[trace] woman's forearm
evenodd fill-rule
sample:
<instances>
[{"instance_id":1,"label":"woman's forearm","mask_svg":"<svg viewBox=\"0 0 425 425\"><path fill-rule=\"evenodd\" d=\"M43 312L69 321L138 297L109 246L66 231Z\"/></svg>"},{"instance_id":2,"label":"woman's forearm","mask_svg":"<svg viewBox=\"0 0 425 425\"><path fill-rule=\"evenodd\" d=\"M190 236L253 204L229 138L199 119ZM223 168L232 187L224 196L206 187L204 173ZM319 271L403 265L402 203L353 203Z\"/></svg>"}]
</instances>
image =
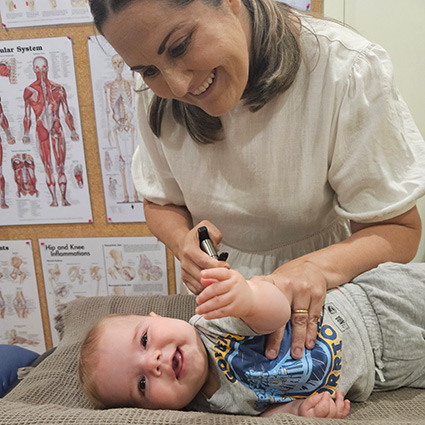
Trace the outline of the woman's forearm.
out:
<instances>
[{"instance_id":1,"label":"woman's forearm","mask_svg":"<svg viewBox=\"0 0 425 425\"><path fill-rule=\"evenodd\" d=\"M192 227L193 227L192 218L186 207L169 204L163 206L144 200L144 209L146 222L151 233L167 246L178 259L179 257L179 248L185 237Z\"/></svg>"},{"instance_id":2,"label":"woman's forearm","mask_svg":"<svg viewBox=\"0 0 425 425\"><path fill-rule=\"evenodd\" d=\"M352 223L353 234L346 240L298 258L282 266L274 272L278 275L281 271L284 275L286 267L302 266L303 263L311 265L321 271L327 283L328 289L350 281L360 274L375 267L384 262L394 262L407 263L413 259L418 247L421 235L421 221L416 206L405 213L392 219L378 223L364 225L356 223Z\"/></svg>"}]
</instances>

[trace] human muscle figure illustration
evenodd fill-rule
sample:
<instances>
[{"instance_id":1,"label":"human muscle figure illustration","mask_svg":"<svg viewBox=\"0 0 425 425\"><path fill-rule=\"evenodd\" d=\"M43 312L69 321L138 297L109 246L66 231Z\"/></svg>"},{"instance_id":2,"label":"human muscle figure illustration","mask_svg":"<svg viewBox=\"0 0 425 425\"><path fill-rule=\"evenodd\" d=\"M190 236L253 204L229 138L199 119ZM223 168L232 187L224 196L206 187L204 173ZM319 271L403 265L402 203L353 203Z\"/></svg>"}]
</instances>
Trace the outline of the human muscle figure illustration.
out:
<instances>
[{"instance_id":1,"label":"human muscle figure illustration","mask_svg":"<svg viewBox=\"0 0 425 425\"><path fill-rule=\"evenodd\" d=\"M3 156L2 140L0 136L0 207L7 210L8 206L6 203L5 196L5 181L2 170ZM8 144L14 144L15 140L10 131L8 121L3 111L1 100L0 97L0 125L4 131L6 135L6 137Z\"/></svg>"},{"instance_id":2,"label":"human muscle figure illustration","mask_svg":"<svg viewBox=\"0 0 425 425\"><path fill-rule=\"evenodd\" d=\"M113 139L118 150L119 156L119 169L121 174L123 186L124 202L130 202L127 186L126 169L127 165L125 155L123 155L121 147L119 133L126 132L131 132L131 155L133 154L135 146L135 128L132 121L134 115L132 111L133 107L133 101L132 92L134 84L133 80L126 80L122 75L124 65L124 61L120 56L116 54L111 59L112 66L116 74L116 78L112 81L106 82L104 87L106 103L106 110L108 117L108 126L109 128L109 115L112 110L113 125L112 129L108 128L108 137L110 144L112 145L111 139ZM134 202L138 202L139 198L136 190L133 186L134 196Z\"/></svg>"},{"instance_id":3,"label":"human muscle figure illustration","mask_svg":"<svg viewBox=\"0 0 425 425\"><path fill-rule=\"evenodd\" d=\"M14 173L14 178L17 185L17 196L21 198L21 194L25 196L26 194L32 195L36 194L37 198L39 193L36 187L35 164L32 156L26 153L20 154L18 153L13 156L11 160L12 166Z\"/></svg>"},{"instance_id":4,"label":"human muscle figure illustration","mask_svg":"<svg viewBox=\"0 0 425 425\"><path fill-rule=\"evenodd\" d=\"M37 79L29 86L24 91L25 110L24 123L24 130L23 143L30 143L29 133L31 126L31 110L33 110L36 118L36 133L39 146L39 150L46 174L46 182L52 198L51 206L58 206L56 191L56 185L53 173L53 168L51 150L53 150L56 165L58 185L59 185L63 207L70 205L66 198L67 179L65 173L66 142L64 133L60 118L61 107L65 116L65 121L71 132L71 140L78 141L79 137L75 129L72 115L68 107L66 91L62 86L48 79L48 62L45 57L39 56L33 60L33 70Z\"/></svg>"}]
</instances>

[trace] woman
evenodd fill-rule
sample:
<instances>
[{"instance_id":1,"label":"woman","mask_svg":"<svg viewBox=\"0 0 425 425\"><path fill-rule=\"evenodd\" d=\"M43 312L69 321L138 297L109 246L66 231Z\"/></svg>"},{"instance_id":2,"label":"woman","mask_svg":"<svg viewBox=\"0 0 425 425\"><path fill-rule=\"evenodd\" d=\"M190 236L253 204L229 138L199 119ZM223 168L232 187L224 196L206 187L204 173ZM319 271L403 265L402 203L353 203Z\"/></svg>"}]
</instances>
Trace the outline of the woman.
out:
<instances>
[{"instance_id":1,"label":"woman","mask_svg":"<svg viewBox=\"0 0 425 425\"><path fill-rule=\"evenodd\" d=\"M196 228L206 224L214 244L229 252L229 264L247 277L264 274L279 287L291 301L293 327L292 356L300 359L304 346L312 349L326 290L338 286L385 261L408 262L414 257L420 239L421 225L415 203L425 192L425 146L409 112L394 86L391 63L385 51L343 26L297 13L287 6L271 0L90 0L96 26L132 69L141 75L138 94L138 118L142 141L133 158L133 174L136 186L145 198L146 221L152 233L167 245L181 262L183 280L194 293L201 292L200 270L223 265L200 250ZM273 359L282 334L269 337L266 355ZM151 90L143 90L143 81Z\"/></svg>"}]
</instances>

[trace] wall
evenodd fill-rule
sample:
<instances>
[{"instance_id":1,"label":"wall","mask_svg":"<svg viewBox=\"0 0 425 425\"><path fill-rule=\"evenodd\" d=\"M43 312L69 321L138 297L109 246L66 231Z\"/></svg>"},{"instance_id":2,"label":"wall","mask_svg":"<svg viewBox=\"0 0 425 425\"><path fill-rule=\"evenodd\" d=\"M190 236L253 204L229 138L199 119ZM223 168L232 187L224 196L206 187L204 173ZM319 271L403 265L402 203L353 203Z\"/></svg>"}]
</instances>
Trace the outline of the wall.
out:
<instances>
[{"instance_id":1,"label":"wall","mask_svg":"<svg viewBox=\"0 0 425 425\"><path fill-rule=\"evenodd\" d=\"M425 135L425 50L423 46L425 38L425 0L324 0L323 5L325 15L342 21L353 27L367 38L382 45L390 54L393 62L396 81L398 87L403 97L408 104L417 125L422 134ZM425 261L425 228L424 224L421 243L415 261ZM418 201L418 206L423 223L425 223L425 197Z\"/></svg>"}]
</instances>

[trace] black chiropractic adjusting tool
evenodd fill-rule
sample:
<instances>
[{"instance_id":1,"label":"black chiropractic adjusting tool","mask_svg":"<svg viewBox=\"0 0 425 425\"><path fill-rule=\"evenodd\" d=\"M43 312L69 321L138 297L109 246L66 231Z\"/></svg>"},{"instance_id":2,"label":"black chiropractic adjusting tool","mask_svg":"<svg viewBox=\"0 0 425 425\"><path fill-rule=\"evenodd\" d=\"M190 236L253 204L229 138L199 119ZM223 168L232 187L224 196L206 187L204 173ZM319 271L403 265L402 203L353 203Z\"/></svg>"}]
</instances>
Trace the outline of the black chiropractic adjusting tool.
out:
<instances>
[{"instance_id":1,"label":"black chiropractic adjusting tool","mask_svg":"<svg viewBox=\"0 0 425 425\"><path fill-rule=\"evenodd\" d=\"M219 254L217 253L211 240L209 236L207 227L205 226L201 226L203 227L198 228L198 235L200 243L200 248L205 252L211 257L220 261L227 261L228 256L228 252L223 252Z\"/></svg>"}]
</instances>

